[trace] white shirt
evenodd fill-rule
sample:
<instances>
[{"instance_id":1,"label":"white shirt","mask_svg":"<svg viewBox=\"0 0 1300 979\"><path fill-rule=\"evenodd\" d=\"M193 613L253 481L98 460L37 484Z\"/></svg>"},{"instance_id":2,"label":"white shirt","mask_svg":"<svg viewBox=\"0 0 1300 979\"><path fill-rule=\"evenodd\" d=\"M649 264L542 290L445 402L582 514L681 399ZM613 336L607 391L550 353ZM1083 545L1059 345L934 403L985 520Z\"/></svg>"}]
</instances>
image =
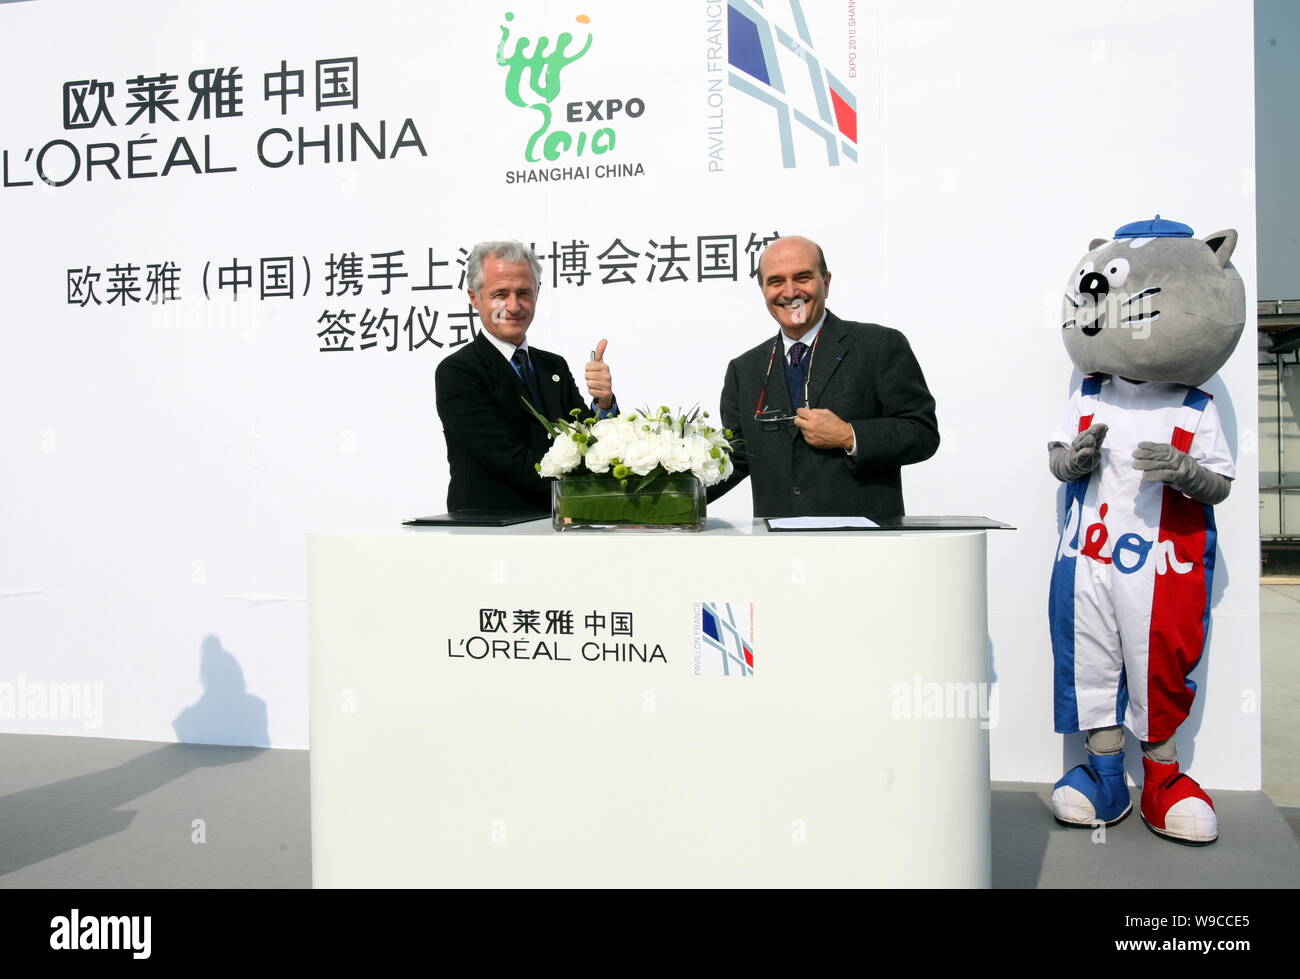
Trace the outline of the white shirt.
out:
<instances>
[{"instance_id":1,"label":"white shirt","mask_svg":"<svg viewBox=\"0 0 1300 979\"><path fill-rule=\"evenodd\" d=\"M497 337L484 329L483 334L491 343L503 356L508 361L512 361L515 354L516 350L521 349L528 350L528 344L526 335L518 346Z\"/></svg>"},{"instance_id":2,"label":"white shirt","mask_svg":"<svg viewBox=\"0 0 1300 979\"><path fill-rule=\"evenodd\" d=\"M782 336L786 361L788 364L789 358L789 352L792 345L796 342L801 342L810 347L820 330L824 324L826 316L825 306L821 316L815 325L809 330L797 341L791 338L782 331Z\"/></svg>"}]
</instances>

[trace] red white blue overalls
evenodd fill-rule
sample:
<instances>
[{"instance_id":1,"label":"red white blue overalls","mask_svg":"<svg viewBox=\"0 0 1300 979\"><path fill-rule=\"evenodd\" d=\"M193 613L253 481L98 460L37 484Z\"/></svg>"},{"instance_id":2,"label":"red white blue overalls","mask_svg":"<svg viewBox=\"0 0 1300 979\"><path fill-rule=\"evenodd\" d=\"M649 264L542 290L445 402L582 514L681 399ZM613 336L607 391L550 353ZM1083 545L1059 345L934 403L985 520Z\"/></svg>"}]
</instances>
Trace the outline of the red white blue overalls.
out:
<instances>
[{"instance_id":1,"label":"red white blue overalls","mask_svg":"<svg viewBox=\"0 0 1300 979\"><path fill-rule=\"evenodd\" d=\"M1097 469L1065 487L1064 520L1051 581L1049 616L1055 664L1055 731L1065 734L1123 723L1142 741L1159 742L1171 737L1189 713L1196 686L1188 677L1204 651L1215 557L1215 528L1212 507L1197 503L1164 483L1144 481L1132 463L1132 452L1140 441L1171 443L1205 467L1232 479L1235 471L1211 396L1198 389L1170 383L1134 383L1108 375L1089 375L1072 397L1067 419L1053 440L1068 445L1076 434L1099 422L1109 426Z\"/></svg>"}]
</instances>

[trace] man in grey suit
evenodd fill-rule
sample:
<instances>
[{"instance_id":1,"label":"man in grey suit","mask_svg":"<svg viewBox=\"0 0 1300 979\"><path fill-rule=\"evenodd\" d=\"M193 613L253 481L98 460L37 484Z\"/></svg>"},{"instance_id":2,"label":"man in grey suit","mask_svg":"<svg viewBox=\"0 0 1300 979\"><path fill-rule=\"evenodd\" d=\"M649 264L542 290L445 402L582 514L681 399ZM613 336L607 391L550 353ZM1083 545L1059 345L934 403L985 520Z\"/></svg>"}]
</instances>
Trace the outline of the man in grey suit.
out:
<instances>
[{"instance_id":1,"label":"man in grey suit","mask_svg":"<svg viewBox=\"0 0 1300 979\"><path fill-rule=\"evenodd\" d=\"M820 246L804 237L777 238L762 254L758 277L768 310L780 327L779 334L732 360L728 367L721 399L721 423L744 439L734 458L736 473L709 491L710 501L750 476L755 516L862 515L877 521L904 515L899 467L931 458L940 443L933 400L907 340L900 332L879 325L841 320L825 308L831 278Z\"/></svg>"}]
</instances>

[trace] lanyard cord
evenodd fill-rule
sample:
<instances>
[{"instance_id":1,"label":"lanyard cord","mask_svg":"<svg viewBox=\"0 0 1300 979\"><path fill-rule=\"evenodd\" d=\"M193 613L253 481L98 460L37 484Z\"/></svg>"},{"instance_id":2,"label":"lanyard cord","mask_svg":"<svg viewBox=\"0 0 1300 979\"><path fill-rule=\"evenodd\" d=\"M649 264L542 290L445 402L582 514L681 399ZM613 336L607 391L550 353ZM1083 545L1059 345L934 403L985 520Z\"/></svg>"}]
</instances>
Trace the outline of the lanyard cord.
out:
<instances>
[{"instance_id":1,"label":"lanyard cord","mask_svg":"<svg viewBox=\"0 0 1300 979\"><path fill-rule=\"evenodd\" d=\"M782 333L778 332L771 350L763 384L760 393L759 399L755 409L755 417L761 414L766 398L770 375L777 348L782 342ZM807 406L809 398L809 389L816 348L821 336L820 330L808 350L808 363L805 370L804 393L804 405ZM797 406L792 405L790 410L798 412Z\"/></svg>"}]
</instances>

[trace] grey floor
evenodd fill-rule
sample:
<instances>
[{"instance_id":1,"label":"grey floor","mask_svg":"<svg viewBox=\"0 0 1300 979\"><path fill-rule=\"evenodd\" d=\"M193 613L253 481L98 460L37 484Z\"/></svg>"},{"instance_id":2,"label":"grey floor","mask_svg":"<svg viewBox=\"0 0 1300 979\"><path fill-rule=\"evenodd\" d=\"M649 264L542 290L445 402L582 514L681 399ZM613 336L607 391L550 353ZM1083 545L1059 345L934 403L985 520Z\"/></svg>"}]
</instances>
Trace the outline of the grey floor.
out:
<instances>
[{"instance_id":1,"label":"grey floor","mask_svg":"<svg viewBox=\"0 0 1300 979\"><path fill-rule=\"evenodd\" d=\"M311 886L308 752L21 735L0 735L0 888L213 887L299 888ZM1208 848L1181 847L1153 838L1135 814L1097 840L1091 832L1058 828L1047 812L1050 784L993 783L993 886L1035 888L1079 887L1100 888L1300 887L1300 593L1300 585L1268 584L1261 588L1263 671L1264 792L1214 792L1224 831L1220 841Z\"/></svg>"},{"instance_id":2,"label":"grey floor","mask_svg":"<svg viewBox=\"0 0 1300 979\"><path fill-rule=\"evenodd\" d=\"M1 735L0 740L0 887L184 887L311 887L308 752L45 736Z\"/></svg>"}]
</instances>

